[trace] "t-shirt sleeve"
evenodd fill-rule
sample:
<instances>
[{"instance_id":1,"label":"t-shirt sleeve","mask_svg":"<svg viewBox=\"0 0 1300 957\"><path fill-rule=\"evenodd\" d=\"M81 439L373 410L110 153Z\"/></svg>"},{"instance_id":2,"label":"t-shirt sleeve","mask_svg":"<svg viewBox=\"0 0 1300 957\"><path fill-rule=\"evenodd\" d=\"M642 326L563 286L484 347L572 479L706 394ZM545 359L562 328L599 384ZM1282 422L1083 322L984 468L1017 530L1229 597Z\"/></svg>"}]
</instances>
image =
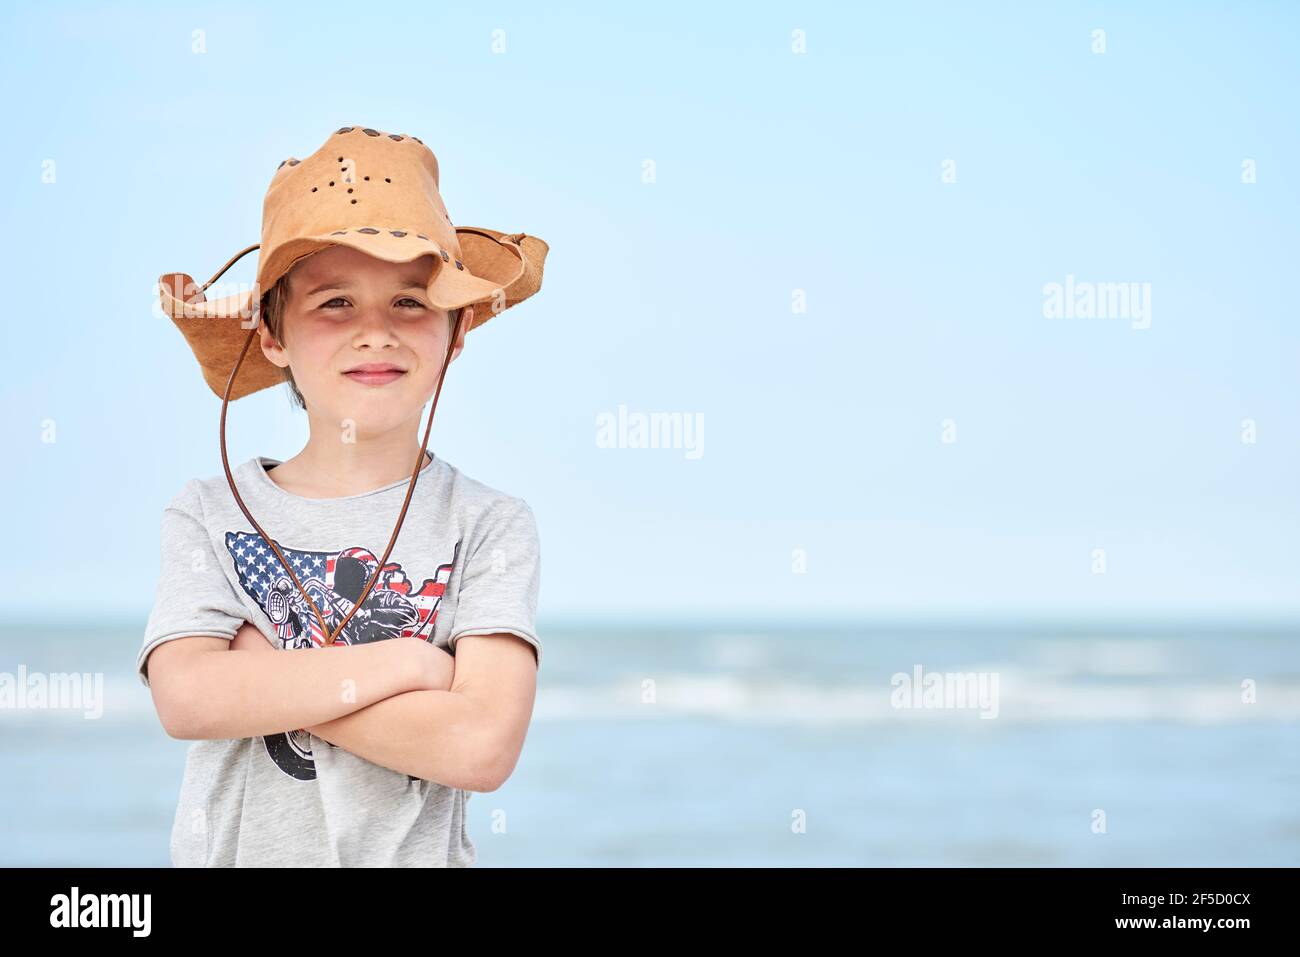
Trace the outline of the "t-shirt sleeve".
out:
<instances>
[{"instance_id":1,"label":"t-shirt sleeve","mask_svg":"<svg viewBox=\"0 0 1300 957\"><path fill-rule=\"evenodd\" d=\"M457 640L468 635L515 634L534 646L538 667L541 659L541 643L536 631L536 614L540 582L540 544L534 512L523 499L514 499L494 508L483 520L481 533L474 536L477 541L466 555L448 647L454 655Z\"/></svg>"},{"instance_id":2,"label":"t-shirt sleeve","mask_svg":"<svg viewBox=\"0 0 1300 957\"><path fill-rule=\"evenodd\" d=\"M161 524L161 564L155 599L136 662L137 672L144 685L148 688L147 658L152 650L170 639L193 636L208 636L232 639L247 619L247 612L223 571L206 529L188 510L173 503L164 509Z\"/></svg>"}]
</instances>

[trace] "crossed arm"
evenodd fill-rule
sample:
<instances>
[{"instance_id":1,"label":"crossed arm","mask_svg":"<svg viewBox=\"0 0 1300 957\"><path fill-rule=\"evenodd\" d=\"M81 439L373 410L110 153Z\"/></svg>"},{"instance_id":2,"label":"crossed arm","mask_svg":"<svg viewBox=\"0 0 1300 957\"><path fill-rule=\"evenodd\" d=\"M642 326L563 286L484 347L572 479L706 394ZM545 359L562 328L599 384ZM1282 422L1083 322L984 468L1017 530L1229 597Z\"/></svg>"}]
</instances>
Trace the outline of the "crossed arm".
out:
<instances>
[{"instance_id":1,"label":"crossed arm","mask_svg":"<svg viewBox=\"0 0 1300 957\"><path fill-rule=\"evenodd\" d=\"M492 791L512 774L522 748L535 698L537 660L530 643L510 633L460 637L454 657L431 645L403 648L395 643L418 639L398 638L355 647L277 651L255 626L245 622L231 642L215 638L187 638L162 644L150 654L149 667L156 705L170 733L183 738L247 737L300 727L371 762L424 779L467 790ZM347 699L337 693L342 681L357 689ZM406 663L418 659L423 663L418 681Z\"/></svg>"},{"instance_id":2,"label":"crossed arm","mask_svg":"<svg viewBox=\"0 0 1300 957\"><path fill-rule=\"evenodd\" d=\"M416 690L397 694L335 719L307 728L309 732L374 763L446 785L476 791L492 791L501 786L514 770L524 741L535 697L537 663L531 645L512 633L463 636L458 642L455 657L436 649L451 661L452 675L448 690Z\"/></svg>"}]
</instances>

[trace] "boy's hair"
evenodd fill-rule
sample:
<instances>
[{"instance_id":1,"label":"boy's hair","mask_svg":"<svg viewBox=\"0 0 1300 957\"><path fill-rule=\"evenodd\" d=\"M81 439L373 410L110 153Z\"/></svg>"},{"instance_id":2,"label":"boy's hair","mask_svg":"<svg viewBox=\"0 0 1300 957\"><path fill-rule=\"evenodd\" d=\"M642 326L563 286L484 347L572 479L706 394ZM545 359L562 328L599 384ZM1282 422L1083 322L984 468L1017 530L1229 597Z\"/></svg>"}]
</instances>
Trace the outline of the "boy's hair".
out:
<instances>
[{"instance_id":1,"label":"boy's hair","mask_svg":"<svg viewBox=\"0 0 1300 957\"><path fill-rule=\"evenodd\" d=\"M284 333L284 316L289 290L290 273L286 273L261 297L260 316L277 342L282 346L285 344ZM297 386L290 369L287 365L282 370L283 377L290 387L293 405L305 410L305 400ZM461 314L461 309L449 310L449 320L448 329L450 334Z\"/></svg>"}]
</instances>

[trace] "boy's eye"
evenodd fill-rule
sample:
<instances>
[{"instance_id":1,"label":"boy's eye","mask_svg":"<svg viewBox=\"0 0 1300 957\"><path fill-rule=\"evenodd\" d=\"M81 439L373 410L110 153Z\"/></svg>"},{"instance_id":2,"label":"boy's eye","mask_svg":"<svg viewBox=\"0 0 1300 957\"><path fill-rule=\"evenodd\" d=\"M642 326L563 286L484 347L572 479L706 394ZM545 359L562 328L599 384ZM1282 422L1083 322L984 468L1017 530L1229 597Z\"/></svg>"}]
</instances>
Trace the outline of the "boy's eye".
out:
<instances>
[{"instance_id":1,"label":"boy's eye","mask_svg":"<svg viewBox=\"0 0 1300 957\"><path fill-rule=\"evenodd\" d=\"M413 307L423 309L424 307L422 303L410 297L404 297L397 302L405 308L409 308ZM322 303L319 308L333 308L332 304L337 303L347 305L347 300L342 297L334 297Z\"/></svg>"}]
</instances>

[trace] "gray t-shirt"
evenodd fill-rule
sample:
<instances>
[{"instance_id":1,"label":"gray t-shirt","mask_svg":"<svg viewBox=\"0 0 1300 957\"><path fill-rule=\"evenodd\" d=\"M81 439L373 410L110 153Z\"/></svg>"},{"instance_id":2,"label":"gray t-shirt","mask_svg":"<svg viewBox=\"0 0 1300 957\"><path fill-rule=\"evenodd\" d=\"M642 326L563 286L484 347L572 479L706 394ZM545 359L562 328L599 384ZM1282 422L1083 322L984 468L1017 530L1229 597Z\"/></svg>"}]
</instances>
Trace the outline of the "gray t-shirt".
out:
<instances>
[{"instance_id":1,"label":"gray t-shirt","mask_svg":"<svg viewBox=\"0 0 1300 957\"><path fill-rule=\"evenodd\" d=\"M387 769L301 730L262 737L194 741L189 750L169 848L175 866L472 866L477 856L465 824L468 792ZM414 635L454 654L456 642L464 636L510 632L532 643L540 665L541 645L534 625L540 580L540 548L534 514L526 502L477 482L435 456L421 471L398 539L374 588L336 641L354 644ZM161 525L161 568L156 597L137 658L137 671L146 687L148 654L164 641L187 636L233 637L245 621L252 622L277 649L320 646L319 623L276 557L238 507L223 474L189 481L164 510ZM409 478L367 493L330 499L308 499L279 488L265 471L280 461L258 455L231 472L244 502L290 563L332 631L353 606L383 556L409 485Z\"/></svg>"}]
</instances>

